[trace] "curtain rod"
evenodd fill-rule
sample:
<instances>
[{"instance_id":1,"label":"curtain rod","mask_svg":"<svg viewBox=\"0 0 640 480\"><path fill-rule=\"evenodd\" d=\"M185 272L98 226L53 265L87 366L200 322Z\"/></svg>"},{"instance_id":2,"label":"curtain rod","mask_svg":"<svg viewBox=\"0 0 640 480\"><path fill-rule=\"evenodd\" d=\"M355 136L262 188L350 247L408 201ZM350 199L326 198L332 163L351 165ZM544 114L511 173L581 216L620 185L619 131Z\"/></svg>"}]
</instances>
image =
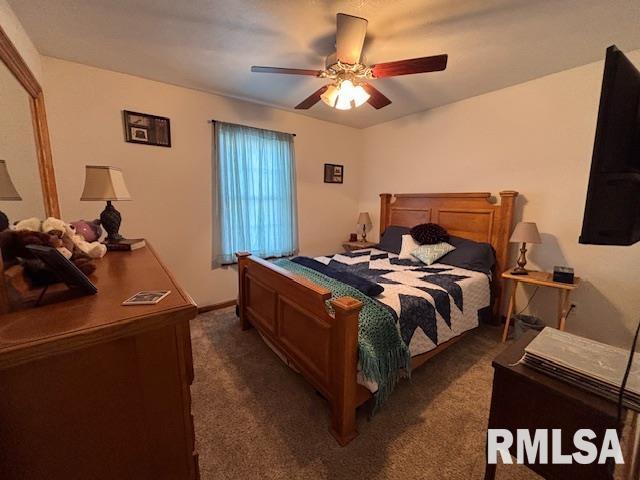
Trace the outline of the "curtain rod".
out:
<instances>
[{"instance_id":1,"label":"curtain rod","mask_svg":"<svg viewBox=\"0 0 640 480\"><path fill-rule=\"evenodd\" d=\"M257 127L230 122L219 120L212 119L207 122L212 123L217 123L215 122L226 123L232 125L242 126L244 127L253 128L261 130L272 131L278 133L286 134L291 136L296 137L296 133L285 132L273 130L265 129Z\"/></svg>"}]
</instances>

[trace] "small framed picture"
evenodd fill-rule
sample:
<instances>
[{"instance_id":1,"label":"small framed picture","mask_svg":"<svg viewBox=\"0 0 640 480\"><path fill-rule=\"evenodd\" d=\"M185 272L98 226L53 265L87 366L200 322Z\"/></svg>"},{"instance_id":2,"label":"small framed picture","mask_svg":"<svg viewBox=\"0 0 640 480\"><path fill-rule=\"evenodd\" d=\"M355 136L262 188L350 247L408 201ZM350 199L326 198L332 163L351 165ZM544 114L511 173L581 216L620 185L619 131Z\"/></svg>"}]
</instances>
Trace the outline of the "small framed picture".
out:
<instances>
[{"instance_id":1,"label":"small framed picture","mask_svg":"<svg viewBox=\"0 0 640 480\"><path fill-rule=\"evenodd\" d=\"M122 305L151 305L156 304L172 292L168 290L158 290L156 291L142 291L137 293L123 302Z\"/></svg>"},{"instance_id":2,"label":"small framed picture","mask_svg":"<svg viewBox=\"0 0 640 480\"><path fill-rule=\"evenodd\" d=\"M132 140L133 139L137 141L148 143L149 139L148 135L148 131L146 128L136 127L130 127Z\"/></svg>"},{"instance_id":3,"label":"small framed picture","mask_svg":"<svg viewBox=\"0 0 640 480\"><path fill-rule=\"evenodd\" d=\"M324 164L324 183L343 183L343 178L344 166L336 164Z\"/></svg>"},{"instance_id":4,"label":"small framed picture","mask_svg":"<svg viewBox=\"0 0 640 480\"><path fill-rule=\"evenodd\" d=\"M125 137L125 141L131 143L135 143L167 147L171 147L170 122L169 118L159 116L124 110L123 114Z\"/></svg>"}]
</instances>

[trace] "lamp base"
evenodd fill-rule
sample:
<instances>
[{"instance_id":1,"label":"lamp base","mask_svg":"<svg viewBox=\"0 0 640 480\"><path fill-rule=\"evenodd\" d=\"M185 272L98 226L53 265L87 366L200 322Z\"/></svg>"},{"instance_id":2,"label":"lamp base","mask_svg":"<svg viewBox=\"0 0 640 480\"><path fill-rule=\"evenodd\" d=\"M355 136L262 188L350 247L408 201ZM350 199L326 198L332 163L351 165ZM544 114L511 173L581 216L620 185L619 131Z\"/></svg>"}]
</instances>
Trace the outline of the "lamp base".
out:
<instances>
[{"instance_id":1,"label":"lamp base","mask_svg":"<svg viewBox=\"0 0 640 480\"><path fill-rule=\"evenodd\" d=\"M526 246L526 242L523 242L520 250L520 254L517 261L518 266L514 268L511 273L513 275L528 275L528 271L524 268L527 262L526 259L526 253L527 251Z\"/></svg>"},{"instance_id":2,"label":"lamp base","mask_svg":"<svg viewBox=\"0 0 640 480\"><path fill-rule=\"evenodd\" d=\"M106 242L117 242L123 238L118 232L121 224L121 215L115 208L110 201L107 201L106 207L100 215L100 222L107 233Z\"/></svg>"},{"instance_id":3,"label":"lamp base","mask_svg":"<svg viewBox=\"0 0 640 480\"><path fill-rule=\"evenodd\" d=\"M527 270L519 266L515 268L510 272L513 275L528 275L529 273Z\"/></svg>"}]
</instances>

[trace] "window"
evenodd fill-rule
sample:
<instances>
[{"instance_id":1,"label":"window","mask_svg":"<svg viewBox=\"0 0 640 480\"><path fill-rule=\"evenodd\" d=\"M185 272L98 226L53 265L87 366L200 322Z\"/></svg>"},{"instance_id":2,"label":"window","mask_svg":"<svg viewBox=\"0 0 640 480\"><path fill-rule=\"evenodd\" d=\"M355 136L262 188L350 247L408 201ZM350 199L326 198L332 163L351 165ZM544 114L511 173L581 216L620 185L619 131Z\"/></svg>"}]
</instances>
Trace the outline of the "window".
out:
<instances>
[{"instance_id":1,"label":"window","mask_svg":"<svg viewBox=\"0 0 640 480\"><path fill-rule=\"evenodd\" d=\"M263 258L293 255L297 250L297 224L293 135L220 122L214 122L214 152L213 156L214 192L214 266L236 262L235 252L246 251Z\"/></svg>"}]
</instances>

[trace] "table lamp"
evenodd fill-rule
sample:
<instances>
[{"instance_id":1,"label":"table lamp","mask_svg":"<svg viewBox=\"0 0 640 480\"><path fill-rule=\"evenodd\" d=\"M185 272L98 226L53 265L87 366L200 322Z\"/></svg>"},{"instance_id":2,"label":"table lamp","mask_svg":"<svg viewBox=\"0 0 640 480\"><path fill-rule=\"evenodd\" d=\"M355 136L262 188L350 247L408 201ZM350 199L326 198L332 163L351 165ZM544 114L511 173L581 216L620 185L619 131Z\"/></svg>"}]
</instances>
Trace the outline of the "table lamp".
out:
<instances>
[{"instance_id":1,"label":"table lamp","mask_svg":"<svg viewBox=\"0 0 640 480\"><path fill-rule=\"evenodd\" d=\"M536 224L533 222L519 222L516 226L510 238L510 242L515 243L522 243L519 256L517 262L517 266L511 273L515 275L527 275L528 271L524 268L526 264L526 251L527 253L526 244L528 243L541 244L541 239Z\"/></svg>"},{"instance_id":2,"label":"table lamp","mask_svg":"<svg viewBox=\"0 0 640 480\"><path fill-rule=\"evenodd\" d=\"M17 201L22 200L13 183L10 177L5 160L0 160L0 200L11 201ZM0 210L0 231L6 230L9 226L9 218Z\"/></svg>"},{"instance_id":3,"label":"table lamp","mask_svg":"<svg viewBox=\"0 0 640 480\"><path fill-rule=\"evenodd\" d=\"M372 222L370 216L368 212L361 212L358 217L357 224L362 227L362 242L366 242L366 229L367 227L372 225Z\"/></svg>"},{"instance_id":4,"label":"table lamp","mask_svg":"<svg viewBox=\"0 0 640 480\"><path fill-rule=\"evenodd\" d=\"M129 192L124 181L122 170L118 168L110 166L101 166L87 165L86 168L84 189L81 198L82 201L106 201L107 204L104 210L100 215L100 221L106 232L107 232L106 243L116 243L124 238L119 233L119 229L121 222L121 215L110 202L114 201L131 200Z\"/></svg>"}]
</instances>

